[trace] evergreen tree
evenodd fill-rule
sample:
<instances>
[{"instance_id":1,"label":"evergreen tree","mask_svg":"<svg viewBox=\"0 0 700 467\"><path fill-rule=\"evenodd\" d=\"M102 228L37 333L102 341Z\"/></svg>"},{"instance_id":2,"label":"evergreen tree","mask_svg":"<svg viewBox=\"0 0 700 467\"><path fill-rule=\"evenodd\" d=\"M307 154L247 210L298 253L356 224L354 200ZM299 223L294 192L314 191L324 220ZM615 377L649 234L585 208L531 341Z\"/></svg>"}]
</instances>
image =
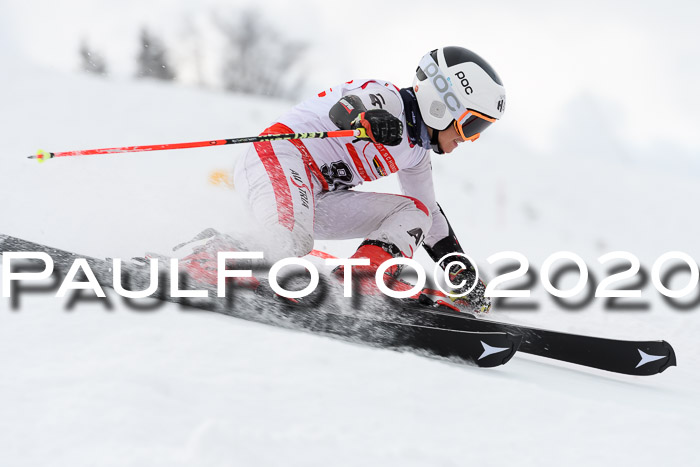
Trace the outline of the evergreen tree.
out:
<instances>
[{"instance_id":1,"label":"evergreen tree","mask_svg":"<svg viewBox=\"0 0 700 467\"><path fill-rule=\"evenodd\" d=\"M215 23L225 39L224 54L221 61L223 65L222 74L223 86L230 91L294 99L304 79L305 73L301 70L295 71L308 47L306 43L291 40L285 37L271 26L262 22L260 13L253 10L246 10L232 22L215 16Z\"/></svg>"},{"instance_id":2,"label":"evergreen tree","mask_svg":"<svg viewBox=\"0 0 700 467\"><path fill-rule=\"evenodd\" d=\"M79 52L81 57L81 69L86 72L101 75L107 75L107 68L106 63L102 56L90 48L84 39L81 43Z\"/></svg>"},{"instance_id":3,"label":"evergreen tree","mask_svg":"<svg viewBox=\"0 0 700 467\"><path fill-rule=\"evenodd\" d=\"M174 70L168 63L166 50L164 44L156 37L145 28L142 28L140 36L140 49L137 61L138 66L136 76L140 78L144 77L165 80L175 80L175 74Z\"/></svg>"}]
</instances>

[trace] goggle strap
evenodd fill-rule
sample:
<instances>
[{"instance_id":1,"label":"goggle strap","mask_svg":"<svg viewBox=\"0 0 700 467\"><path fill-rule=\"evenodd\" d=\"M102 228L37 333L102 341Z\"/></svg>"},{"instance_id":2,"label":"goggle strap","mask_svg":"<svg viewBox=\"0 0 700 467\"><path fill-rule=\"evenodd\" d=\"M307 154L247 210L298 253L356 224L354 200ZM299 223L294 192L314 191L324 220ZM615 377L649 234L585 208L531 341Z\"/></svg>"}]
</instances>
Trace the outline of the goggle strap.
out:
<instances>
[{"instance_id":1,"label":"goggle strap","mask_svg":"<svg viewBox=\"0 0 700 467\"><path fill-rule=\"evenodd\" d=\"M444 154L444 151L440 148L439 143L439 136L440 130L433 129L432 136L430 142L432 150L437 154Z\"/></svg>"}]
</instances>

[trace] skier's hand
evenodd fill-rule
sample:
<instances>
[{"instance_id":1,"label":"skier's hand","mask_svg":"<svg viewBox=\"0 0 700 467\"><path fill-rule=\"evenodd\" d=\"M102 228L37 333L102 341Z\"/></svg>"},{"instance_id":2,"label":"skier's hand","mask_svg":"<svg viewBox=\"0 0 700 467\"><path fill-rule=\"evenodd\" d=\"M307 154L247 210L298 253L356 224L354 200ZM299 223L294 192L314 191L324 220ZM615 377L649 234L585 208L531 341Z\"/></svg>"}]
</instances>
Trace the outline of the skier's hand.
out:
<instances>
[{"instance_id":1,"label":"skier's hand","mask_svg":"<svg viewBox=\"0 0 700 467\"><path fill-rule=\"evenodd\" d=\"M401 121L386 110L380 109L372 109L359 114L352 123L352 129L365 128L368 137L360 139L368 139L375 143L391 146L395 146L400 144L402 140L403 126Z\"/></svg>"},{"instance_id":2,"label":"skier's hand","mask_svg":"<svg viewBox=\"0 0 700 467\"><path fill-rule=\"evenodd\" d=\"M485 290L485 283L479 278L476 284L470 293L461 297L449 297L451 301L458 305L471 311L477 312L486 313L490 310L491 304L490 298L484 296ZM449 274L451 284L464 284L454 289L450 293L458 295L469 289L474 282L475 272L473 268L458 267L455 265Z\"/></svg>"}]
</instances>

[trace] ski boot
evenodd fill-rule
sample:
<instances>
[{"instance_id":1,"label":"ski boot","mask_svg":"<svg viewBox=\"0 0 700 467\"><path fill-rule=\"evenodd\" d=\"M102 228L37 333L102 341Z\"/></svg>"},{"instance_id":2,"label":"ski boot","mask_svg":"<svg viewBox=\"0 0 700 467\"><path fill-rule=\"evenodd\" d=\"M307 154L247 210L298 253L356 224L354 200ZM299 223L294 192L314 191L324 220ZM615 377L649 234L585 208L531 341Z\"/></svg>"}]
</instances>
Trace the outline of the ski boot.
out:
<instances>
[{"instance_id":1,"label":"ski boot","mask_svg":"<svg viewBox=\"0 0 700 467\"><path fill-rule=\"evenodd\" d=\"M482 280L478 279L477 283L471 291L466 295L462 297L448 297L451 302L461 310L477 313L488 313L491 306L491 302L490 298L485 296L485 290L486 286ZM455 265L449 273L450 277L450 282L457 284L464 282L465 285L461 288L453 290L452 293L459 294L466 290L474 283L475 275L475 269L470 265L467 267L462 267Z\"/></svg>"},{"instance_id":2,"label":"ski boot","mask_svg":"<svg viewBox=\"0 0 700 467\"><path fill-rule=\"evenodd\" d=\"M364 266L353 266L352 271L353 282L358 286L358 292L363 295L379 295L382 293L376 285L375 277L377 269L386 261L402 255L395 245L373 240L365 240L354 254L349 258L353 259L360 258L368 258L371 264ZM394 265L385 270L385 284L391 289L397 291L404 291L409 290L414 286L398 279L403 265ZM333 270L332 275L344 285L344 266L338 266Z\"/></svg>"},{"instance_id":3,"label":"ski boot","mask_svg":"<svg viewBox=\"0 0 700 467\"><path fill-rule=\"evenodd\" d=\"M190 240L173 247L174 252L187 246L191 247L191 252L180 260L180 270L196 281L212 288L218 287L218 252L248 251L246 247L239 241L228 235L223 234L212 228L208 228ZM234 283L238 286L254 290L260 285L260 281L254 277L244 277L240 278L233 278ZM227 260L227 270L232 268L234 260Z\"/></svg>"}]
</instances>

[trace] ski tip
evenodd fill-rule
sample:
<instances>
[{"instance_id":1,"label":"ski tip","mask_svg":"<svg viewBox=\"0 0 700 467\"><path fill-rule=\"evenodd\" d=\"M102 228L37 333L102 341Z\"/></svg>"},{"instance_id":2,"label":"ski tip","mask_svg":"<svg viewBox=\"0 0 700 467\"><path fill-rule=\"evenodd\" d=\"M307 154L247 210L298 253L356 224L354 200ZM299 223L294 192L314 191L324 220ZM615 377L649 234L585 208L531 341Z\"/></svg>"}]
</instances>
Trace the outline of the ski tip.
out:
<instances>
[{"instance_id":1,"label":"ski tip","mask_svg":"<svg viewBox=\"0 0 700 467\"><path fill-rule=\"evenodd\" d=\"M475 362L479 367L496 367L506 364L516 353L522 341L522 336L517 334L505 333L484 333L484 339L479 341L484 350ZM486 339L486 335L489 335L489 339Z\"/></svg>"},{"instance_id":2,"label":"ski tip","mask_svg":"<svg viewBox=\"0 0 700 467\"><path fill-rule=\"evenodd\" d=\"M523 340L523 336L519 334L514 334L508 333L508 340L512 343L512 347L509 355L505 356L502 364L507 363L517 352Z\"/></svg>"},{"instance_id":3,"label":"ski tip","mask_svg":"<svg viewBox=\"0 0 700 467\"><path fill-rule=\"evenodd\" d=\"M664 364L659 367L658 373L662 372L671 366L677 366L677 361L675 352L672 346L666 341L662 341L662 345L666 348L668 352L668 356L667 360Z\"/></svg>"}]
</instances>

